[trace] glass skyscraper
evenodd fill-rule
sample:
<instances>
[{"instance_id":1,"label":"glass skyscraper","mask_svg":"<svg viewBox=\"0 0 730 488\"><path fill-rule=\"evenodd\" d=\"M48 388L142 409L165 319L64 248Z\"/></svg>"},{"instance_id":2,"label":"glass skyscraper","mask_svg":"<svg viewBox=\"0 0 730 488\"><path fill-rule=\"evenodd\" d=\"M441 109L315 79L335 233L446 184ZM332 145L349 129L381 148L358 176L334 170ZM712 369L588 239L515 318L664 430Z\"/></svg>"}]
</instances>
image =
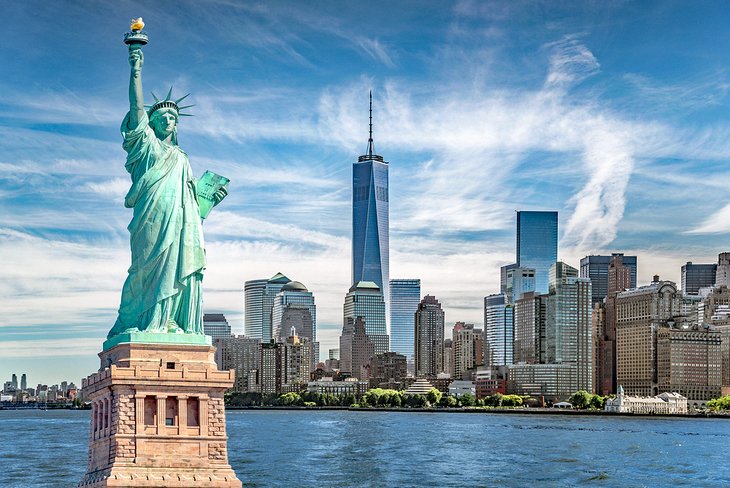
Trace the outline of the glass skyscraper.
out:
<instances>
[{"instance_id":1,"label":"glass skyscraper","mask_svg":"<svg viewBox=\"0 0 730 488\"><path fill-rule=\"evenodd\" d=\"M357 162L353 164L352 203L352 286L362 282L374 282L383 293L387 311L389 307L389 203L388 176L388 163L384 161L382 156L375 154L372 133L372 94L370 109L370 136L366 155L359 157Z\"/></svg>"},{"instance_id":2,"label":"glass skyscraper","mask_svg":"<svg viewBox=\"0 0 730 488\"><path fill-rule=\"evenodd\" d=\"M554 211L517 211L516 242L516 267L535 269L535 292L543 294L548 293L548 278L550 266L557 261L558 233L558 213Z\"/></svg>"},{"instance_id":3,"label":"glass skyscraper","mask_svg":"<svg viewBox=\"0 0 730 488\"><path fill-rule=\"evenodd\" d=\"M592 285L592 300L593 304L602 302L609 294L608 283L609 267L611 260L614 256L621 256L623 266L629 267L630 277L630 285L626 288L635 288L637 285L637 256L625 256L621 253L614 253L611 255L589 255L581 259L580 264L580 276L584 278L590 278Z\"/></svg>"},{"instance_id":4,"label":"glass skyscraper","mask_svg":"<svg viewBox=\"0 0 730 488\"><path fill-rule=\"evenodd\" d=\"M509 303L505 294L493 294L484 298L484 323L485 347L487 355L486 362L491 366L503 366L513 364L514 322L514 310L513 305Z\"/></svg>"},{"instance_id":5,"label":"glass skyscraper","mask_svg":"<svg viewBox=\"0 0 730 488\"><path fill-rule=\"evenodd\" d=\"M291 281L281 273L278 273L269 279L262 279L246 281L244 287L244 328L246 336L260 339L265 342L271 340L273 336L272 321L272 310L275 297L282 287Z\"/></svg>"},{"instance_id":6,"label":"glass skyscraper","mask_svg":"<svg viewBox=\"0 0 730 488\"><path fill-rule=\"evenodd\" d=\"M419 305L421 297L420 279L390 279L390 328L391 350L406 356L408 363L413 363L414 359L415 315Z\"/></svg>"},{"instance_id":7,"label":"glass skyscraper","mask_svg":"<svg viewBox=\"0 0 730 488\"><path fill-rule=\"evenodd\" d=\"M700 288L714 287L716 280L717 264L696 264L689 262L681 266L681 286L683 294L687 294L698 295Z\"/></svg>"},{"instance_id":8,"label":"glass skyscraper","mask_svg":"<svg viewBox=\"0 0 730 488\"><path fill-rule=\"evenodd\" d=\"M216 313L205 313L203 318L204 334L210 336L213 340L221 338L227 338L231 336L231 327L224 314Z\"/></svg>"}]
</instances>

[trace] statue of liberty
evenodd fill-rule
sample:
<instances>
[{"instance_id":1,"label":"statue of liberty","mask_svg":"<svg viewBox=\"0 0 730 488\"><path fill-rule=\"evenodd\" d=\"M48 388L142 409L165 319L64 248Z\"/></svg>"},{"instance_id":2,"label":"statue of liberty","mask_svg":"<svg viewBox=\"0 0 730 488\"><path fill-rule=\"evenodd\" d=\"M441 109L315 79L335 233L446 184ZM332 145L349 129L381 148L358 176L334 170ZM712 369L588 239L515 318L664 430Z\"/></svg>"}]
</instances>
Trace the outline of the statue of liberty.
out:
<instances>
[{"instance_id":1,"label":"statue of liberty","mask_svg":"<svg viewBox=\"0 0 730 488\"><path fill-rule=\"evenodd\" d=\"M202 287L203 271L206 263L202 225L202 220L210 209L200 204L201 184L193 177L187 154L177 146L177 122L183 108L177 104L183 99L172 100L172 88L163 101L155 98L155 102L147 111L143 103L142 68L145 59L140 46L146 44L146 36L133 26L133 35L144 36L144 42L125 41L129 46L130 81L129 90L130 109L122 123L123 147L127 154L125 169L131 174L132 185L125 198L125 207L133 209L133 217L129 226L131 250L131 264L123 289L117 320L108 334L109 340L119 334L137 332L203 334ZM208 186L210 192L206 197L210 207L217 205L228 194L224 186L228 180L207 171L203 178L212 175L225 183Z\"/></svg>"}]
</instances>

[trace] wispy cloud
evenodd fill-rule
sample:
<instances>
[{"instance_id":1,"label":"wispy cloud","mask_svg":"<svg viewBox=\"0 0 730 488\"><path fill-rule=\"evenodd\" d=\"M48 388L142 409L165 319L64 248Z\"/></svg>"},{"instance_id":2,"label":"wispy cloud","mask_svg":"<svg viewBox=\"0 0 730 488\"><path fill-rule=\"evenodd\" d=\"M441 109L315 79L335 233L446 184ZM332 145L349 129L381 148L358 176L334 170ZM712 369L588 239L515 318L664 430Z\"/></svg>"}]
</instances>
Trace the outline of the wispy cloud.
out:
<instances>
[{"instance_id":1,"label":"wispy cloud","mask_svg":"<svg viewBox=\"0 0 730 488\"><path fill-rule=\"evenodd\" d=\"M706 219L696 227L686 232L689 234L723 234L730 233L730 204L728 204Z\"/></svg>"}]
</instances>

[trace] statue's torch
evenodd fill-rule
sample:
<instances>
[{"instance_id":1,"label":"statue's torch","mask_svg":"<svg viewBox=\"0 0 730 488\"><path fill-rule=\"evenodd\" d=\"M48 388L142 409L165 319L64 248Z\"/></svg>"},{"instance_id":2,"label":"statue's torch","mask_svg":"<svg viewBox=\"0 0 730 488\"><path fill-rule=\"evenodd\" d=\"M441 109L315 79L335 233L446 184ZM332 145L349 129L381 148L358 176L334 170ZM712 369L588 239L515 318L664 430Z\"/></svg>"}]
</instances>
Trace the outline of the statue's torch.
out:
<instances>
[{"instance_id":1,"label":"statue's torch","mask_svg":"<svg viewBox=\"0 0 730 488\"><path fill-rule=\"evenodd\" d=\"M148 43L148 35L142 30L145 25L141 17L137 19L133 19L130 27L130 31L124 34L124 43L129 46L129 51L137 50Z\"/></svg>"}]
</instances>

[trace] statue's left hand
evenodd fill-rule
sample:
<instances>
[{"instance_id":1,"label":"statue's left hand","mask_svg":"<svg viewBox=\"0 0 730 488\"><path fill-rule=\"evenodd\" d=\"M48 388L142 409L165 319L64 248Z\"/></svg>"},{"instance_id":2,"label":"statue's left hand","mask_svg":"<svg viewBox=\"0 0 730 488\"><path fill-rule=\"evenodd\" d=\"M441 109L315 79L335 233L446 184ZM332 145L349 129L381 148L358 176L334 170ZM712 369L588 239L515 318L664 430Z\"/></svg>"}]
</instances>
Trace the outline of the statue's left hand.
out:
<instances>
[{"instance_id":1,"label":"statue's left hand","mask_svg":"<svg viewBox=\"0 0 730 488\"><path fill-rule=\"evenodd\" d=\"M219 189L212 195L216 206L228 195L228 190L224 187L222 187Z\"/></svg>"}]
</instances>

